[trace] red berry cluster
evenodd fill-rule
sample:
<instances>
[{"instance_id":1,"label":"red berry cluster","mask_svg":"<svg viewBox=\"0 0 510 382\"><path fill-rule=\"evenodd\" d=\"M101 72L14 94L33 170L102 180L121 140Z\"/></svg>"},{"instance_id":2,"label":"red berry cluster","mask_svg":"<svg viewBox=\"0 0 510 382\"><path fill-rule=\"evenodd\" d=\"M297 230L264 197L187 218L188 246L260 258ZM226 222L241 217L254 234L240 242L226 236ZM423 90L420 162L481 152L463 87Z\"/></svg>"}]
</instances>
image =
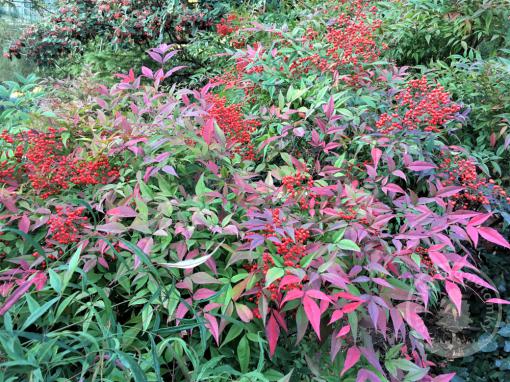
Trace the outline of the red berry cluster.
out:
<instances>
[{"instance_id":1,"label":"red berry cluster","mask_svg":"<svg viewBox=\"0 0 510 382\"><path fill-rule=\"evenodd\" d=\"M65 208L61 206L57 206L56 209L57 214L52 215L48 221L49 228L48 233L48 240L57 242L64 245L73 243L79 241L80 231L84 228L88 221L87 217L83 216L85 209L84 207L79 207L74 209L69 207Z\"/></svg>"},{"instance_id":2,"label":"red berry cluster","mask_svg":"<svg viewBox=\"0 0 510 382\"><path fill-rule=\"evenodd\" d=\"M216 31L221 37L227 36L235 32L239 29L239 26L234 24L234 22L238 21L237 15L231 14L226 17L222 18L218 24L216 24Z\"/></svg>"},{"instance_id":3,"label":"red berry cluster","mask_svg":"<svg viewBox=\"0 0 510 382\"><path fill-rule=\"evenodd\" d=\"M226 105L226 98L215 96L211 96L210 101L213 105L208 114L213 117L218 125L225 134L227 141L228 148L231 150L232 154L239 154L245 160L255 160L255 148L252 142L252 136L260 125L259 121L244 119L240 104L236 104Z\"/></svg>"},{"instance_id":4,"label":"red berry cluster","mask_svg":"<svg viewBox=\"0 0 510 382\"><path fill-rule=\"evenodd\" d=\"M301 208L305 210L313 208L315 206L317 195L309 190L313 187L313 180L310 175L306 173L302 174L298 172L293 176L287 176L283 177L282 182L283 187L288 193L291 198L297 201Z\"/></svg>"},{"instance_id":5,"label":"red berry cluster","mask_svg":"<svg viewBox=\"0 0 510 382\"><path fill-rule=\"evenodd\" d=\"M448 122L454 120L456 113L460 110L460 106L451 101L449 93L440 85L431 86L428 82L425 76L420 79L410 80L404 90L395 96L396 103L393 107L393 113L383 113L376 123L376 127L381 133L386 134L391 132L404 130L409 131L421 129L428 132L440 132L440 128Z\"/></svg>"},{"instance_id":6,"label":"red berry cluster","mask_svg":"<svg viewBox=\"0 0 510 382\"><path fill-rule=\"evenodd\" d=\"M415 253L419 255L421 258L421 264L422 264L427 268L433 268L433 263L428 253L428 249L424 247L420 246L419 246L415 249Z\"/></svg>"},{"instance_id":7,"label":"red berry cluster","mask_svg":"<svg viewBox=\"0 0 510 382\"><path fill-rule=\"evenodd\" d=\"M58 194L74 185L85 185L106 184L110 180L119 176L119 172L117 168L111 166L109 159L105 156L101 156L90 161L76 158L71 154L66 154L61 138L62 129L49 128L47 133L32 130L12 136L4 132L0 137L7 143L11 144L17 164L9 165L9 161L1 162L0 183L11 183L15 179L22 182L26 179L34 190L44 199L52 195Z\"/></svg>"},{"instance_id":8,"label":"red berry cluster","mask_svg":"<svg viewBox=\"0 0 510 382\"><path fill-rule=\"evenodd\" d=\"M486 205L491 203L487 195L489 194L495 197L501 198L508 203L510 203L510 197L508 197L506 191L492 179L489 179L478 174L476 164L470 159L464 159L456 157L451 158L443 155L439 167L441 171L440 174L443 178L442 183L443 186L459 185L465 188L463 191L452 196L449 204L456 208L462 209L475 208L481 205Z\"/></svg>"},{"instance_id":9,"label":"red berry cluster","mask_svg":"<svg viewBox=\"0 0 510 382\"><path fill-rule=\"evenodd\" d=\"M286 233L282 234L275 230L281 227L281 223L285 218L280 218L280 210L275 208L272 212L273 220L273 224L267 224L262 234L267 238L277 238L279 242L276 246L278 255L282 257L284 267L301 268L300 261L306 254L306 242L310 237L310 231L302 228L295 229L293 238ZM274 267L275 263L271 254L266 251L262 257L262 265L256 264L246 265L245 269L254 274L258 273L262 275L261 280L256 283L254 287L255 293L253 297L249 297L247 301L254 302L258 305L259 300L265 292L270 301L279 302L283 296L281 292L297 289L303 289L302 283L290 283L280 286L279 280L265 287L265 281L267 273L270 269ZM260 318L257 307L253 311L255 317ZM286 274L291 274L290 270L287 270Z\"/></svg>"},{"instance_id":10,"label":"red berry cluster","mask_svg":"<svg viewBox=\"0 0 510 382\"><path fill-rule=\"evenodd\" d=\"M368 1L356 1L350 8L349 14L341 13L336 20L335 24L329 27L325 36L328 46L324 56L317 53L297 59L290 66L290 71L295 74L308 73L311 68L316 68L322 72L333 72L348 69L355 73L345 77L346 81L353 84L361 79L363 71L363 64L373 62L379 59L382 50L377 45L374 33L382 25L382 21L377 19L372 22L367 21L368 13L375 13L375 7L368 8ZM309 41L309 48L314 49L313 42L320 42L324 37L309 26L302 40ZM382 49L387 49L386 44L382 44ZM349 15L354 13L354 17ZM334 8L338 10L339 6Z\"/></svg>"}]
</instances>

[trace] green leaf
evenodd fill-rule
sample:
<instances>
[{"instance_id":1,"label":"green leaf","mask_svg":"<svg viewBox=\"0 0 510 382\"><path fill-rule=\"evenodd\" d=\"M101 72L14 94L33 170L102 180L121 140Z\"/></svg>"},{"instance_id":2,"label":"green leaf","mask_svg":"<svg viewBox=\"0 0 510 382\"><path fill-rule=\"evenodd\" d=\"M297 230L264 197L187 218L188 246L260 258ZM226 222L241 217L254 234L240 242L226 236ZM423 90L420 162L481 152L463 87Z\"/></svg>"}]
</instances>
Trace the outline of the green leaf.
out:
<instances>
[{"instance_id":1,"label":"green leaf","mask_svg":"<svg viewBox=\"0 0 510 382\"><path fill-rule=\"evenodd\" d=\"M136 361L129 355L120 351L116 350L115 352L118 356L121 361L125 366L129 368L134 378L135 382L147 382L147 380L144 373Z\"/></svg>"},{"instance_id":2,"label":"green leaf","mask_svg":"<svg viewBox=\"0 0 510 382\"><path fill-rule=\"evenodd\" d=\"M70 259L68 264L68 268L63 278L62 287L61 289L63 293L77 268L79 262L82 249L82 246L80 245Z\"/></svg>"},{"instance_id":3,"label":"green leaf","mask_svg":"<svg viewBox=\"0 0 510 382\"><path fill-rule=\"evenodd\" d=\"M53 269L49 269L48 271L50 283L51 287L58 293L61 294L62 288L62 282L59 276Z\"/></svg>"},{"instance_id":4,"label":"green leaf","mask_svg":"<svg viewBox=\"0 0 510 382\"><path fill-rule=\"evenodd\" d=\"M56 297L51 300L47 302L34 311L25 321L21 329L22 331L24 330L31 325L38 319L48 311L60 298L61 297Z\"/></svg>"},{"instance_id":5,"label":"green leaf","mask_svg":"<svg viewBox=\"0 0 510 382\"><path fill-rule=\"evenodd\" d=\"M360 252L361 250L358 246L357 244L350 240L346 239L341 239L337 244L340 249L347 250L355 251Z\"/></svg>"},{"instance_id":6,"label":"green leaf","mask_svg":"<svg viewBox=\"0 0 510 382\"><path fill-rule=\"evenodd\" d=\"M278 268L274 267L269 269L266 274L266 284L265 282L266 287L270 285L276 280L284 276L285 272L283 268Z\"/></svg>"},{"instance_id":7,"label":"green leaf","mask_svg":"<svg viewBox=\"0 0 510 382\"><path fill-rule=\"evenodd\" d=\"M246 372L248 369L250 358L250 349L249 342L245 336L239 341L239 343L237 349L238 358L240 366L242 372Z\"/></svg>"}]
</instances>

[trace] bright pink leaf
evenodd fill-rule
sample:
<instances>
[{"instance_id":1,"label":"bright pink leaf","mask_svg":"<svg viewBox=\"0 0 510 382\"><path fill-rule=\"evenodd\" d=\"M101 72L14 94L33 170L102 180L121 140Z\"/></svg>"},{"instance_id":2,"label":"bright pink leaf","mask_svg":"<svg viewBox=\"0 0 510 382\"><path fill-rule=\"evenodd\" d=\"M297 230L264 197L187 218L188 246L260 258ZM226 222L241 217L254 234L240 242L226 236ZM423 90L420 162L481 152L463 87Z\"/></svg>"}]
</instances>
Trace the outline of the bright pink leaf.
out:
<instances>
[{"instance_id":1,"label":"bright pink leaf","mask_svg":"<svg viewBox=\"0 0 510 382\"><path fill-rule=\"evenodd\" d=\"M492 298L485 301L488 303L498 304L509 305L510 303L510 301L498 298Z\"/></svg>"},{"instance_id":2,"label":"bright pink leaf","mask_svg":"<svg viewBox=\"0 0 510 382\"><path fill-rule=\"evenodd\" d=\"M348 349L343 369L342 370L340 375L342 376L359 361L361 353L359 349L355 346L353 346Z\"/></svg>"},{"instance_id":3,"label":"bright pink leaf","mask_svg":"<svg viewBox=\"0 0 510 382\"><path fill-rule=\"evenodd\" d=\"M456 284L449 281L446 281L445 287L448 295L450 299L457 309L457 310L460 316L461 313L462 295L460 288Z\"/></svg>"},{"instance_id":4,"label":"bright pink leaf","mask_svg":"<svg viewBox=\"0 0 510 382\"><path fill-rule=\"evenodd\" d=\"M496 230L492 228L488 227L478 227L478 232L482 237L488 241L493 243L510 249L510 243Z\"/></svg>"},{"instance_id":5,"label":"bright pink leaf","mask_svg":"<svg viewBox=\"0 0 510 382\"><path fill-rule=\"evenodd\" d=\"M347 326L342 327L336 337L342 337L349 333L350 329L350 325L345 325Z\"/></svg>"}]
</instances>

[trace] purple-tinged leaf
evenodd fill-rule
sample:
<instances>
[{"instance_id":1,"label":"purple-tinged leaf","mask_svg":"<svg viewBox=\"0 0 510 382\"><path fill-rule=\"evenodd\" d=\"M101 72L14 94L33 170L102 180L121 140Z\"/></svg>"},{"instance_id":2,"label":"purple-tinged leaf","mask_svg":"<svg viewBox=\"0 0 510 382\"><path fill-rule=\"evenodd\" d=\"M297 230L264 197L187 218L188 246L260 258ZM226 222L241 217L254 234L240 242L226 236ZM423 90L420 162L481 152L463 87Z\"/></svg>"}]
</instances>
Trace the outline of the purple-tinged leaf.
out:
<instances>
[{"instance_id":1,"label":"purple-tinged leaf","mask_svg":"<svg viewBox=\"0 0 510 382\"><path fill-rule=\"evenodd\" d=\"M428 162L418 161L413 161L415 162L411 162L407 167L409 169L413 171L424 171L437 168L437 166L433 164Z\"/></svg>"},{"instance_id":2,"label":"purple-tinged leaf","mask_svg":"<svg viewBox=\"0 0 510 382\"><path fill-rule=\"evenodd\" d=\"M97 226L96 229L97 231L109 233L122 233L126 231L127 229L125 226L118 222L113 222Z\"/></svg>"},{"instance_id":3,"label":"purple-tinged leaf","mask_svg":"<svg viewBox=\"0 0 510 382\"><path fill-rule=\"evenodd\" d=\"M381 379L373 372L369 370L365 369L360 369L357 375L356 382L364 382L368 381L373 382L381 382Z\"/></svg>"},{"instance_id":4,"label":"purple-tinged leaf","mask_svg":"<svg viewBox=\"0 0 510 382\"><path fill-rule=\"evenodd\" d=\"M166 165L162 167L162 169L165 173L178 177L178 173L177 175L176 171L173 166L167 165Z\"/></svg>"},{"instance_id":5,"label":"purple-tinged leaf","mask_svg":"<svg viewBox=\"0 0 510 382\"><path fill-rule=\"evenodd\" d=\"M28 233L30 228L30 220L26 215L22 215L18 223L18 229L23 232L26 233Z\"/></svg>"},{"instance_id":6,"label":"purple-tinged leaf","mask_svg":"<svg viewBox=\"0 0 510 382\"><path fill-rule=\"evenodd\" d=\"M453 186L449 186L441 189L433 196L437 197L441 197L443 198L452 196L465 189L463 187Z\"/></svg>"},{"instance_id":7,"label":"purple-tinged leaf","mask_svg":"<svg viewBox=\"0 0 510 382\"><path fill-rule=\"evenodd\" d=\"M432 342L427 328L424 322L418 313L422 309L418 305L410 302L403 302L397 306L397 307L405 321L409 324L408 325L418 333L429 343Z\"/></svg>"},{"instance_id":8,"label":"purple-tinged leaf","mask_svg":"<svg viewBox=\"0 0 510 382\"><path fill-rule=\"evenodd\" d=\"M126 218L136 217L137 216L137 212L132 208L128 206L120 206L115 208L114 208L107 211L106 214L108 215Z\"/></svg>"}]
</instances>

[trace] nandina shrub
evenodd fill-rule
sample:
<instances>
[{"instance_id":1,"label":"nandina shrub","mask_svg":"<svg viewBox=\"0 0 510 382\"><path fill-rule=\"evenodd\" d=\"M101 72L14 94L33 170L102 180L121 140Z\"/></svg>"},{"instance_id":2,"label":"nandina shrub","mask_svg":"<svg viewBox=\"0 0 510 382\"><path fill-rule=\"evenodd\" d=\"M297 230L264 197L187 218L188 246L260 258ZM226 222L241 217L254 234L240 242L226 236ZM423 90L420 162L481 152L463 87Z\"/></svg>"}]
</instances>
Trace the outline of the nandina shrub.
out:
<instances>
[{"instance_id":1,"label":"nandina shrub","mask_svg":"<svg viewBox=\"0 0 510 382\"><path fill-rule=\"evenodd\" d=\"M0 310L7 331L32 330L30 342L15 336L19 352L6 352L10 360L29 359L40 375L86 376L102 372L117 379L153 377L196 380L245 377L249 380L278 380L289 372L296 380L339 379L382 381L450 381L454 375L434 375L426 348L433 340L423 316L444 294L460 314L462 293L472 284L495 289L480 277L470 251L488 241L508 249L510 244L497 230L484 224L492 217L484 198L466 206L457 201L481 178L481 172L462 161L445 168L446 158L459 156L456 148L444 144L443 137L466 119L459 105L434 82L407 76L404 70L356 54L356 65L350 60L325 73L314 67L298 76L277 68L311 52L295 44L291 47L265 48L263 42L237 52L227 73L198 90L164 88L161 84L178 70L163 67L175 53L165 44L149 52L161 70L143 69L118 75L122 82L110 89L102 87L96 102L98 119L121 137L109 151L109 158L122 151L130 161L109 184L68 189L85 198L86 212L67 193L55 194L39 205L26 205L24 193L5 213L2 244L10 247L1 280L6 299ZM345 11L360 22L366 4L358 2L316 14L316 22ZM399 129L378 129L377 122L389 112ZM263 31L268 41L282 44L287 31ZM4 368L9 376L33 371L16 365ZM40 350L43 345L52 349L50 360ZM76 328L76 337L68 337L69 324ZM31 295L51 299L40 305ZM23 243L16 235L32 239ZM507 303L498 298L487 303ZM344 25L355 25L343 16ZM62 362L74 366L62 370ZM71 347L79 356L65 352Z\"/></svg>"},{"instance_id":2,"label":"nandina shrub","mask_svg":"<svg viewBox=\"0 0 510 382\"><path fill-rule=\"evenodd\" d=\"M158 40L165 39L174 43L183 44L199 31L212 28L215 22L228 8L228 3L203 1L197 2L180 1L174 4L165 0L136 1L128 0L117 0L113 1L93 0L80 1L72 0L58 0L55 14L50 14L45 21L28 27L18 39L12 43L5 55L6 57L19 58L23 56L32 59L39 65L53 65L61 58L73 53L81 53L87 44L98 37L117 47L136 46L146 47Z\"/></svg>"}]
</instances>

